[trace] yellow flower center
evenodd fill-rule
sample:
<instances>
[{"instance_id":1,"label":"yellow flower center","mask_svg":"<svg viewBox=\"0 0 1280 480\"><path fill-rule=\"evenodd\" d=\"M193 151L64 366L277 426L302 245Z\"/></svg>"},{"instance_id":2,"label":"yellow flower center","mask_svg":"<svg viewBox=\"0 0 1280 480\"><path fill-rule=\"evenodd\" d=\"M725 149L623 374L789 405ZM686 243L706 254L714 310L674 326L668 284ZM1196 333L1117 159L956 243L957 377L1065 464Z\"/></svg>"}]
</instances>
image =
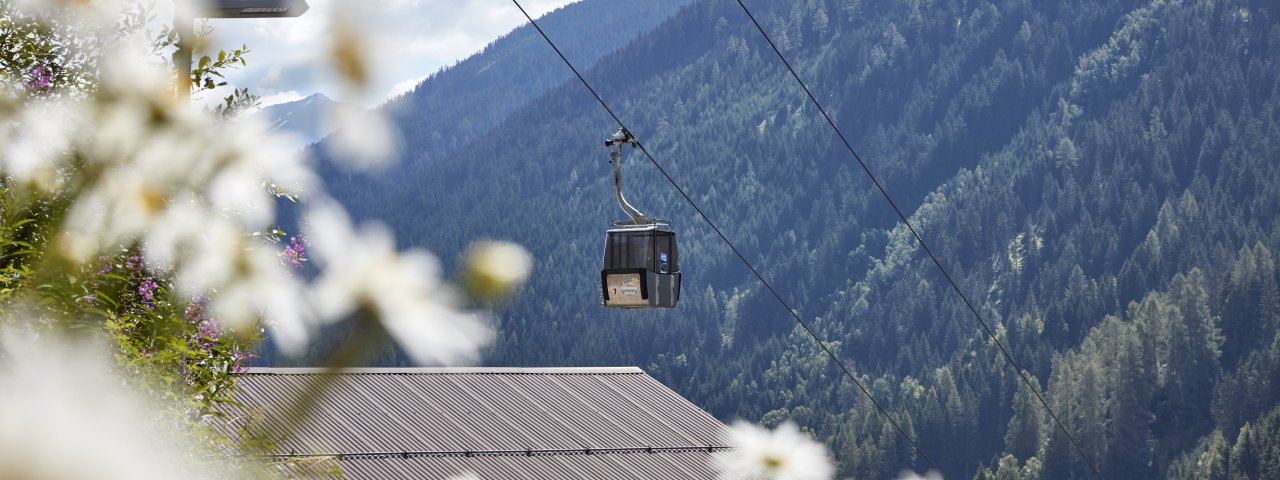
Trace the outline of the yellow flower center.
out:
<instances>
[{"instance_id":1,"label":"yellow flower center","mask_svg":"<svg viewBox=\"0 0 1280 480\"><path fill-rule=\"evenodd\" d=\"M157 214L165 207L165 198L164 194L161 190L150 185L145 185L138 194L143 205L149 214Z\"/></svg>"},{"instance_id":2,"label":"yellow flower center","mask_svg":"<svg viewBox=\"0 0 1280 480\"><path fill-rule=\"evenodd\" d=\"M765 455L761 460L761 462L765 467L769 471L773 471L777 470L782 467L783 463L784 463L782 458L772 455Z\"/></svg>"}]
</instances>

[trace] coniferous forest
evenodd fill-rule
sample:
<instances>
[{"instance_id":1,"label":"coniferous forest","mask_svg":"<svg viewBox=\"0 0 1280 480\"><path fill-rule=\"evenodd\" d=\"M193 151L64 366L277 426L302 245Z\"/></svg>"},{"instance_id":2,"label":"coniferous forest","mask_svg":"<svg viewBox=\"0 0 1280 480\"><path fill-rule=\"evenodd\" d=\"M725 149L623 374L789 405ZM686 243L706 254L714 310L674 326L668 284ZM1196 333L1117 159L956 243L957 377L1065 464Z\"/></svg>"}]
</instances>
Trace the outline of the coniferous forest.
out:
<instances>
[{"instance_id":1,"label":"coniferous forest","mask_svg":"<svg viewBox=\"0 0 1280 480\"><path fill-rule=\"evenodd\" d=\"M755 15L1031 381L1027 386L893 211L734 1L628 2L586 0L554 12L538 22L670 175L839 357L949 478L1048 479L1093 477L1090 462L1107 478L1280 479L1280 47L1280 4L1271 0L1080 0L746 1ZM450 269L472 238L495 238L524 244L537 259L533 275L518 298L498 309L492 321L499 334L484 362L508 366L637 365L717 417L775 424L791 419L833 449L842 478L885 478L930 468L644 156L630 149L624 157L625 194L643 212L673 221L680 240L683 293L678 309L618 312L599 307L601 248L608 221L625 218L613 196L605 138L618 127L534 30L525 25L385 106L400 127L406 153L397 165L371 177L320 163L329 190L363 219L387 222L402 241L434 251ZM1031 389L1041 393L1071 437L1063 434Z\"/></svg>"}]
</instances>

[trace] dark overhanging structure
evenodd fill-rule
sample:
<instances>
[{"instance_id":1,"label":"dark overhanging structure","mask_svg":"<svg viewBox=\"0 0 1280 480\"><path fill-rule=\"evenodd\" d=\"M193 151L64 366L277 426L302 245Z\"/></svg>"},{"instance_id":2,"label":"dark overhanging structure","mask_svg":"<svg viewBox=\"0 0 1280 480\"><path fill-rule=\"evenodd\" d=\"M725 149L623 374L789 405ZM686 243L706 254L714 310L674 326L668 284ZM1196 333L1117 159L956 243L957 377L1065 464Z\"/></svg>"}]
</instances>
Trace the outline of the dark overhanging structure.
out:
<instances>
[{"instance_id":1,"label":"dark overhanging structure","mask_svg":"<svg viewBox=\"0 0 1280 480\"><path fill-rule=\"evenodd\" d=\"M208 2L202 17L207 18L259 18L292 17L299 16L307 11L309 7L305 0L214 0Z\"/></svg>"}]
</instances>

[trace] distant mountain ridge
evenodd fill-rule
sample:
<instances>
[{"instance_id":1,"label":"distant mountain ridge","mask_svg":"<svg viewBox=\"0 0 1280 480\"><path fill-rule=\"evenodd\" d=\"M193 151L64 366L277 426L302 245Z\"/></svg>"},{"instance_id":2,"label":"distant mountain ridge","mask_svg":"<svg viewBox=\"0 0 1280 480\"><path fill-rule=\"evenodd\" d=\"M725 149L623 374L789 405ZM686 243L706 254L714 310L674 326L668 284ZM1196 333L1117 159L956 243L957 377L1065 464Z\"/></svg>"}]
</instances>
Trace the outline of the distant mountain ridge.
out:
<instances>
[{"instance_id":1,"label":"distant mountain ridge","mask_svg":"<svg viewBox=\"0 0 1280 480\"><path fill-rule=\"evenodd\" d=\"M340 104L320 93L316 93L299 100L278 104L266 107L252 116L267 122L271 131L291 134L296 140L294 147L301 148L314 143L331 133L330 126L326 125L326 117L329 111Z\"/></svg>"}]
</instances>

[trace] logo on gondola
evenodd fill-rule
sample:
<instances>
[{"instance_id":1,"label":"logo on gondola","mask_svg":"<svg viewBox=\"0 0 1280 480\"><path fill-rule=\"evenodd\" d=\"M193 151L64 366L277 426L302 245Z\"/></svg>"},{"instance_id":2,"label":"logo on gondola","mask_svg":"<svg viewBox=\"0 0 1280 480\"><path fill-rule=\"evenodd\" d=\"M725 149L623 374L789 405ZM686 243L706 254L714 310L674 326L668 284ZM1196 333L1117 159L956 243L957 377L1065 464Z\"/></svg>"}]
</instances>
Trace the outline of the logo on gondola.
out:
<instances>
[{"instance_id":1,"label":"logo on gondola","mask_svg":"<svg viewBox=\"0 0 1280 480\"><path fill-rule=\"evenodd\" d=\"M625 278L620 285L620 293L623 295L635 296L640 294L638 279L634 278Z\"/></svg>"}]
</instances>

